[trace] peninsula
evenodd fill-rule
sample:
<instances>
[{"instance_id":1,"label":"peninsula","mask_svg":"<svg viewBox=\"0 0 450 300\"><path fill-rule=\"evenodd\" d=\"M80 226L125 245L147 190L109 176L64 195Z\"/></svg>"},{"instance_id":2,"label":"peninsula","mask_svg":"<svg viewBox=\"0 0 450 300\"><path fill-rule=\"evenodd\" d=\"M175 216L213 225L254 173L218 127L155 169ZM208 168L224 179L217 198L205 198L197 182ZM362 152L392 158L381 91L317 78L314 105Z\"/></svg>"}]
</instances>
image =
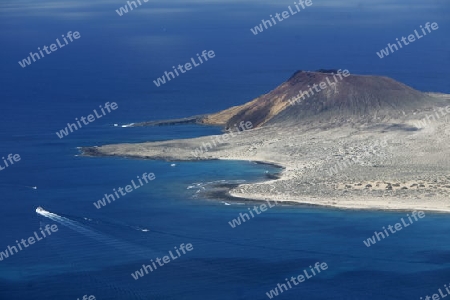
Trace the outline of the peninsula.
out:
<instances>
[{"instance_id":1,"label":"peninsula","mask_svg":"<svg viewBox=\"0 0 450 300\"><path fill-rule=\"evenodd\" d=\"M231 197L240 199L284 202L354 209L413 210L450 212L450 163L449 156L450 125L448 116L441 113L450 106L450 95L437 93L423 93L387 77L375 76L350 75L321 91L290 105L300 91L306 91L315 84L332 81L338 70L321 70L317 71L298 71L285 82L270 92L240 106L232 107L221 112L183 119L180 123L194 123L223 126L224 131L230 131L242 122L251 122L253 128L201 153L194 150L215 137L211 136L188 139L132 144L120 144L81 148L82 154L93 156L120 156L147 159L180 160L209 160L213 159L248 160L270 163L283 167L279 178L258 183L237 185L228 192ZM136 124L136 126L157 125L157 123ZM172 124L169 120L163 124Z\"/></svg>"}]
</instances>

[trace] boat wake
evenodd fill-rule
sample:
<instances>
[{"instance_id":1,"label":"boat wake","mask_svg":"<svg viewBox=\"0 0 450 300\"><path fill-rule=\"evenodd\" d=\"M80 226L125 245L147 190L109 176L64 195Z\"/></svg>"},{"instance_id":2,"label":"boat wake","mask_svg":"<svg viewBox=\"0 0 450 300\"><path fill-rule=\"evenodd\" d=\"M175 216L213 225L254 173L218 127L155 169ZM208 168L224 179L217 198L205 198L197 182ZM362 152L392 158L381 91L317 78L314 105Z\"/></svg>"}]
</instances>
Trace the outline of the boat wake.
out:
<instances>
[{"instance_id":1,"label":"boat wake","mask_svg":"<svg viewBox=\"0 0 450 300\"><path fill-rule=\"evenodd\" d=\"M20 184L5 183L1 183L0 186L1 187L9 187L19 189L33 189L35 190L39 187L35 186L31 186Z\"/></svg>"},{"instance_id":2,"label":"boat wake","mask_svg":"<svg viewBox=\"0 0 450 300\"><path fill-rule=\"evenodd\" d=\"M44 217L48 218L61 224L62 225L89 237L94 238L99 240L103 240L106 238L101 234L97 233L91 229L89 229L80 223L58 215L47 211L43 209L39 206L36 210L36 213Z\"/></svg>"},{"instance_id":3,"label":"boat wake","mask_svg":"<svg viewBox=\"0 0 450 300\"><path fill-rule=\"evenodd\" d=\"M148 253L150 249L148 249L119 240L102 233L97 232L90 228L80 223L47 211L40 207L36 208L36 213L42 216L52 220L56 222L85 236L107 245L126 252L130 254L135 255L141 256L146 253Z\"/></svg>"}]
</instances>

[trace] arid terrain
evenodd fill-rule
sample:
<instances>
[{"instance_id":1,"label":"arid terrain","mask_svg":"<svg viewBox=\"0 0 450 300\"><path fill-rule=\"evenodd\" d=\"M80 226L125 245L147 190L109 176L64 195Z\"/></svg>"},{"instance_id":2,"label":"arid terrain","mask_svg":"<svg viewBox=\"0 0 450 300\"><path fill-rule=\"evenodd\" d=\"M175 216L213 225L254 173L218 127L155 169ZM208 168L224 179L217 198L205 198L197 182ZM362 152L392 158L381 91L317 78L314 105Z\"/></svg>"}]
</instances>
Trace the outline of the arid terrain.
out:
<instances>
[{"instance_id":1,"label":"arid terrain","mask_svg":"<svg viewBox=\"0 0 450 300\"><path fill-rule=\"evenodd\" d=\"M213 145L211 137L133 144L120 144L83 148L83 155L102 156L123 156L147 159L182 160L196 160L221 159L258 161L276 164L283 167L280 178L259 183L239 185L228 192L234 197L258 200L267 199L333 207L357 209L420 210L450 212L450 163L449 159L450 123L450 95L420 92L386 77L351 75L338 81L333 85L293 105L288 102L300 91L307 91L308 87L332 77L331 70L318 72L298 71L287 81L269 93L243 105L210 115L195 117L197 123L220 125L227 129L231 129L242 121L254 123L255 128L228 137L227 141ZM202 153L194 152L205 143L212 144Z\"/></svg>"}]
</instances>

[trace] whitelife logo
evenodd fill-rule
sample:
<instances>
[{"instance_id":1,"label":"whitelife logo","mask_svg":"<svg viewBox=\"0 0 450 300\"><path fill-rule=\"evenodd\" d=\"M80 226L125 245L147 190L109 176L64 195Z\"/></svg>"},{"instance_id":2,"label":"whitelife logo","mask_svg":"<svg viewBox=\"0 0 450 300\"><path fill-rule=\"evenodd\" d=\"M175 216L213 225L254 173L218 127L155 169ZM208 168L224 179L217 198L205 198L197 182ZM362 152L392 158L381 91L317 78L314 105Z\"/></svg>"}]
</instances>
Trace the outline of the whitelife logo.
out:
<instances>
[{"instance_id":1,"label":"whitelife logo","mask_svg":"<svg viewBox=\"0 0 450 300\"><path fill-rule=\"evenodd\" d=\"M251 215L253 219L255 216L252 211L252 210L256 212L257 214L258 215L267 210L267 208L271 208L276 206L278 201L274 201L275 204L273 205L268 201L267 200L267 205L262 203L259 207L260 211L258 211L258 206L254 206L253 209L249 208L248 209L248 210ZM252 218L246 213L240 213L238 217L228 222L231 227L235 228L243 223L247 222L246 221L244 217L246 217L248 221Z\"/></svg>"},{"instance_id":2,"label":"whitelife logo","mask_svg":"<svg viewBox=\"0 0 450 300\"><path fill-rule=\"evenodd\" d=\"M323 262L323 263L316 262L313 268L311 265L309 266L311 274L308 274L308 272L305 268L302 272L306 275L305 276L301 274L296 277L292 276L290 279L286 278L285 277L286 284L280 284L278 283L276 288L271 290L268 292L266 292L267 298L271 299L286 291L293 288L291 284L291 282L295 286L299 285L300 283L305 282L306 279L309 279L328 269L328 267L327 263Z\"/></svg>"},{"instance_id":3,"label":"whitelife logo","mask_svg":"<svg viewBox=\"0 0 450 300\"><path fill-rule=\"evenodd\" d=\"M292 98L288 100L289 104L292 105L298 104L305 100L306 100L305 95L309 98L315 94L314 90L318 93L322 91L331 87L334 87L336 93L336 85L338 82L338 78L335 77L338 76L340 80L343 80L351 75L349 71L346 69L342 71L340 69L336 71L336 74L333 73L335 72L331 72L332 77L333 75L334 82L331 82L328 76L326 78L326 83L325 81L318 83L320 84L314 83L312 87L308 84L309 90L305 91L300 90L298 94Z\"/></svg>"},{"instance_id":4,"label":"whitelife logo","mask_svg":"<svg viewBox=\"0 0 450 300\"><path fill-rule=\"evenodd\" d=\"M450 294L449 286L446 285L448 284L444 284L445 290L446 290L448 294L443 293L441 288L438 289L439 294L436 293L431 296L427 295L424 297L426 298L420 297L420 300L439 300L446 297Z\"/></svg>"},{"instance_id":5,"label":"whitelife logo","mask_svg":"<svg viewBox=\"0 0 450 300\"><path fill-rule=\"evenodd\" d=\"M143 180L147 183L148 183L156 178L154 173L144 173L142 176L142 180L141 180L140 176L137 176L138 182L139 180L140 185L136 185L135 180L131 180L132 185L127 185L124 190L124 188L120 187L116 190L114 187L113 191L117 198L115 198L113 194L104 194L104 197L96 202L93 203L96 208L99 209L107 205L106 200L109 204L110 202L120 198L120 195L125 196L133 191L139 188L145 184L142 181Z\"/></svg>"},{"instance_id":6,"label":"whitelife logo","mask_svg":"<svg viewBox=\"0 0 450 300\"><path fill-rule=\"evenodd\" d=\"M4 166L3 168L1 162L0 164L0 171L1 171L14 164L14 162L18 162L22 159L21 158L19 154L14 154L14 156L12 153L8 154L7 159L3 158L5 157L2 157L5 168ZM9 162L11 164L8 164L8 160Z\"/></svg>"},{"instance_id":7,"label":"whitelife logo","mask_svg":"<svg viewBox=\"0 0 450 300\"><path fill-rule=\"evenodd\" d=\"M207 142L203 142L201 147L196 148L194 151L191 151L191 154L196 157L200 157L203 154L211 150L215 147L217 147L221 144L225 143L232 137L236 137L234 136L239 135L246 130L249 130L253 128L253 124L249 121L245 122L241 121L239 125L235 124L234 123L235 130L231 129L230 129L228 133L221 135L217 135L210 139L211 143Z\"/></svg>"},{"instance_id":8,"label":"whitelife logo","mask_svg":"<svg viewBox=\"0 0 450 300\"><path fill-rule=\"evenodd\" d=\"M103 105L105 106L103 109L102 105L99 106L103 115L99 115L96 109L93 110L94 114L91 114L86 117L82 116L79 121L78 118L75 118L77 124L73 123L67 123L67 127L66 127L58 132L56 132L56 135L61 139L73 132L77 130L82 127L80 121L82 121L84 125L88 125L88 124L93 122L97 119L101 118L106 115L104 108L109 112L107 113L111 113L111 110L115 110L119 107L118 106L116 102L112 102L112 103L107 102Z\"/></svg>"},{"instance_id":9,"label":"whitelife logo","mask_svg":"<svg viewBox=\"0 0 450 300\"><path fill-rule=\"evenodd\" d=\"M417 39L421 39L422 37L427 35L427 34L424 28L420 25L421 31L422 29L423 36L418 33L417 30L414 30L415 36L414 34L410 34L407 38L403 36L402 36L401 40L405 46L406 46L415 41L417 36ZM389 48L392 54L394 51L398 51L399 49L395 43L393 44L388 43L387 47L384 49L380 50L380 52L376 52L376 53L380 59L384 58L384 57L389 55ZM437 23L435 22L432 23L428 22L425 25L425 27L429 33L433 32L429 29L436 30L439 28ZM398 38L396 38L397 43L400 48L402 48L402 45ZM408 39L409 43L405 40Z\"/></svg>"},{"instance_id":10,"label":"whitelife logo","mask_svg":"<svg viewBox=\"0 0 450 300\"><path fill-rule=\"evenodd\" d=\"M158 264L161 267L180 257L181 257L180 251L184 254L186 254L185 250L190 251L194 249L192 244L187 242L186 246L184 243L179 246L179 250L176 246L174 247L176 254L177 252L178 256L174 256L171 249L169 252L170 256L170 258L168 255L163 257L162 259L158 257L155 260ZM150 273L148 271L152 272L157 269L157 266L155 262L151 258L151 265L147 265L143 264L141 269L136 271L130 275L135 279L136 280Z\"/></svg>"},{"instance_id":11,"label":"whitelife logo","mask_svg":"<svg viewBox=\"0 0 450 300\"><path fill-rule=\"evenodd\" d=\"M450 105L449 105L444 108L444 107L437 108L439 110L434 112L434 116L433 114L429 115L426 115L426 118L424 118L415 122L414 126L419 129L424 128L432 122L434 122L440 119L450 113ZM439 116L438 111L441 113ZM445 109L445 113L444 111Z\"/></svg>"},{"instance_id":12,"label":"whitelife logo","mask_svg":"<svg viewBox=\"0 0 450 300\"><path fill-rule=\"evenodd\" d=\"M275 16L279 22L281 22L286 19L302 11L301 10L299 6L300 5L301 6L303 10L307 7L311 6L313 4L312 0L308 0L304 1L303 0L299 0L297 5L297 2L294 2L295 8L296 6L297 11L293 10L290 5L289 7L288 5L289 12L284 10L281 14L276 12ZM270 17L272 21L272 23L270 20L266 20L262 19L260 24L250 29L253 34L256 35L263 32L264 28L266 29L270 28L266 25L268 25L271 27L277 24L275 19L271 14Z\"/></svg>"},{"instance_id":13,"label":"whitelife logo","mask_svg":"<svg viewBox=\"0 0 450 300\"><path fill-rule=\"evenodd\" d=\"M16 240L17 248L18 246L19 250L17 250L16 246L10 246L8 245L6 250L4 252L0 252L0 261L2 261L7 258L8 258L10 254L12 256L20 251L22 251L22 245L26 248L38 241L42 240L53 233L57 232L58 228L56 224L50 225L47 224L44 228L44 229L41 228L40 235L36 232L34 232L34 238L33 236L29 237L26 239L21 239L21 241ZM12 253L14 249L15 253ZM47 232L47 235L44 233Z\"/></svg>"},{"instance_id":14,"label":"whitelife logo","mask_svg":"<svg viewBox=\"0 0 450 300\"><path fill-rule=\"evenodd\" d=\"M43 51L44 50L46 54L50 54L64 47L69 44L69 43L64 35L62 35L65 44L61 44L58 37L56 40L57 43L59 47L59 49L56 44L52 44L48 48L45 44L43 48L43 49L39 47L38 48L39 53L35 53L31 52L29 56L21 61L18 62L21 67L24 68L32 63L31 59L35 62L36 62L36 58L39 60L44 57L44 55ZM76 31L72 33L70 30L67 34L67 38L72 42L77 39L81 38L80 32ZM48 52L48 49L52 50Z\"/></svg>"},{"instance_id":15,"label":"whitelife logo","mask_svg":"<svg viewBox=\"0 0 450 300\"><path fill-rule=\"evenodd\" d=\"M205 49L200 56L197 52L197 56L199 63L197 64L194 58L191 58L191 60L192 64L190 62L186 63L183 65L178 65L177 67L173 66L173 70L177 76L177 77L181 75L177 72L177 68L183 74L192 69L192 65L194 66L195 67L199 66L204 63L201 57L206 61L208 61L208 57L209 58L211 59L215 57L215 53L211 50L207 52ZM156 80L153 81L156 86L160 88L161 85L166 83L166 77L169 82L171 80L170 76L172 76L172 79L175 79L175 76L173 72L169 71L169 72L165 71L164 75ZM185 69L182 68L184 67Z\"/></svg>"},{"instance_id":16,"label":"whitelife logo","mask_svg":"<svg viewBox=\"0 0 450 300\"><path fill-rule=\"evenodd\" d=\"M129 12L128 7L129 7L131 12L133 9L132 4L136 7L134 8L138 8L138 6L135 1L127 1L128 6L127 8L127 5L121 7L117 10L116 11L119 16L123 16L125 14ZM141 7L142 3L139 1L141 0L139 0L137 0L137 1ZM145 3L149 1L150 0L143 0L141 1L145 2Z\"/></svg>"},{"instance_id":17,"label":"whitelife logo","mask_svg":"<svg viewBox=\"0 0 450 300\"><path fill-rule=\"evenodd\" d=\"M95 296L91 295L90 296L84 295L82 299L80 300L92 300L96 300ZM81 299L77 298L77 300L79 300Z\"/></svg>"},{"instance_id":18,"label":"whitelife logo","mask_svg":"<svg viewBox=\"0 0 450 300\"><path fill-rule=\"evenodd\" d=\"M386 235L386 236L381 232L377 232L375 231L373 236L363 241L366 247L370 247L371 245L375 245L377 241L381 241L380 236L383 240L384 239L389 236L388 230L383 226L383 230ZM390 225L388 227L389 231L393 234L403 229L402 224L397 222L394 226ZM414 211L412 212L412 216L417 222L418 220L417 215L420 219L425 217L425 213L422 211L416 212L418 211ZM414 222L409 214L407 214L408 219L411 223L405 223L405 219L401 218L404 228L405 228L409 226ZM395 230L393 229L395 226Z\"/></svg>"}]
</instances>

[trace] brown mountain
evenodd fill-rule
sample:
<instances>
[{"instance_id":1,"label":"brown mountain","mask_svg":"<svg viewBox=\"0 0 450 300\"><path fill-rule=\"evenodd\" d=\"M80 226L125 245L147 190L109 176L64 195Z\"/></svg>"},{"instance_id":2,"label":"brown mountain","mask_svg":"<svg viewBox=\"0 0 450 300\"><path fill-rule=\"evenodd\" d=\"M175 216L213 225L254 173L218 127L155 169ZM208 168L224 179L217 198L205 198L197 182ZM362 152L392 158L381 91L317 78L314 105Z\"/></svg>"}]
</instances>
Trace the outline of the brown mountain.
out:
<instances>
[{"instance_id":1,"label":"brown mountain","mask_svg":"<svg viewBox=\"0 0 450 300\"><path fill-rule=\"evenodd\" d=\"M220 112L202 117L199 121L206 124L223 125L228 128L241 121L251 121L256 128L266 124L299 125L304 124L335 124L352 123L365 124L376 123L401 118L437 101L437 99L387 77L375 76L351 75L346 72L347 76L337 75L337 70L320 70L315 72L305 71L298 71L290 78L272 91L253 100L243 105L230 108ZM298 97L300 91L304 93L303 99L291 105L289 101Z\"/></svg>"}]
</instances>

